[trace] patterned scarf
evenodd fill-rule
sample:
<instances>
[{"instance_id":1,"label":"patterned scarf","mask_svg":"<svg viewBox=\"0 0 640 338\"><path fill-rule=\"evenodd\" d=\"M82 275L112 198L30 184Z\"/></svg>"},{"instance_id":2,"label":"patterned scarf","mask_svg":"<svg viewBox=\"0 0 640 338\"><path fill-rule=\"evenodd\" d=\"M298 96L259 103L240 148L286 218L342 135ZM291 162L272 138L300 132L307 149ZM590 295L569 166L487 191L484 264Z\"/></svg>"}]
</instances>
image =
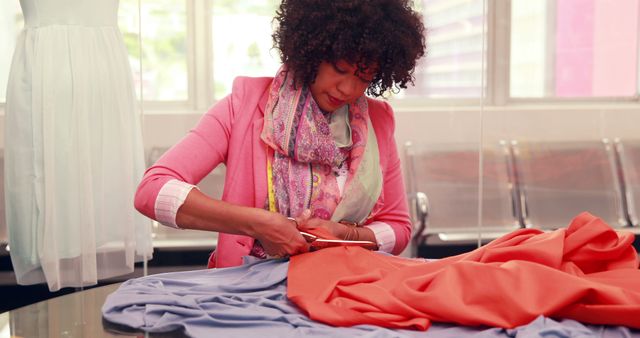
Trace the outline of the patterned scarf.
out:
<instances>
[{"instance_id":1,"label":"patterned scarf","mask_svg":"<svg viewBox=\"0 0 640 338\"><path fill-rule=\"evenodd\" d=\"M370 123L366 98L362 96L353 104L348 106L349 123L344 126L351 129L352 147L338 147L329 124L330 114L324 114L313 98L307 86L294 88L293 74L283 66L276 75L271 86L266 106L264 123L261 139L268 145L269 209L291 217L296 217L306 209L311 209L312 216L335 221L346 221L362 224L371 212L381 192L382 186L377 140ZM336 179L338 168L347 160L349 169L342 197Z\"/></svg>"}]
</instances>

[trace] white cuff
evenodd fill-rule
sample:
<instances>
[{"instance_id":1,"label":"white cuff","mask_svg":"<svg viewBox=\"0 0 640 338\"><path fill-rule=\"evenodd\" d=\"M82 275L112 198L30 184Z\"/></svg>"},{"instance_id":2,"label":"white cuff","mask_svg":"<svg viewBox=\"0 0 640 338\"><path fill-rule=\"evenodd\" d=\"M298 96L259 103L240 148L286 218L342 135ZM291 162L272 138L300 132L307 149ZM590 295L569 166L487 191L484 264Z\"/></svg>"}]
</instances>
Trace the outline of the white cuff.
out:
<instances>
[{"instance_id":1,"label":"white cuff","mask_svg":"<svg viewBox=\"0 0 640 338\"><path fill-rule=\"evenodd\" d=\"M184 202L187 196L192 189L197 187L188 183L174 179L172 179L165 183L160 190L157 196L154 207L155 211L156 220L160 223L167 226L178 229L180 228L176 223L176 218L177 212Z\"/></svg>"},{"instance_id":2,"label":"white cuff","mask_svg":"<svg viewBox=\"0 0 640 338\"><path fill-rule=\"evenodd\" d=\"M396 239L395 233L389 224L382 222L376 221L364 226L373 231L375 237L380 251L391 253L393 250L395 245Z\"/></svg>"}]
</instances>

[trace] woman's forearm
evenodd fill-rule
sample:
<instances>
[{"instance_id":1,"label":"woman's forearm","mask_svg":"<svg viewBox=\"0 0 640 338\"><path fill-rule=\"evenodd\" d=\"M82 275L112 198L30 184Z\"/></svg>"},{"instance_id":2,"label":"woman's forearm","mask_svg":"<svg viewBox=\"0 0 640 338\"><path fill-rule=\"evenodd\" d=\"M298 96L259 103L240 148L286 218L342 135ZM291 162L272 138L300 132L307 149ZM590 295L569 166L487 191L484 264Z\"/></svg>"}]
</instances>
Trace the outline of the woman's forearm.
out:
<instances>
[{"instance_id":1,"label":"woman's forearm","mask_svg":"<svg viewBox=\"0 0 640 338\"><path fill-rule=\"evenodd\" d=\"M355 226L339 223L340 229L337 235L340 238L346 240L369 241L377 244L377 240L373 231L366 227Z\"/></svg>"},{"instance_id":2,"label":"woman's forearm","mask_svg":"<svg viewBox=\"0 0 640 338\"><path fill-rule=\"evenodd\" d=\"M236 205L223 201L212 199L196 189L192 189L179 209L176 214L176 223L180 228L189 229L221 232L225 233L249 236L259 240L267 254L280 257L298 254L309 251L309 246L296 227L296 223L280 214L261 209Z\"/></svg>"},{"instance_id":3,"label":"woman's forearm","mask_svg":"<svg viewBox=\"0 0 640 338\"><path fill-rule=\"evenodd\" d=\"M197 189L192 189L185 200L183 205L179 208L176 214L176 223L180 228L198 230L212 231L256 237L258 229L266 224L273 223L270 219L276 215L261 209L234 205L227 202L210 198Z\"/></svg>"}]
</instances>

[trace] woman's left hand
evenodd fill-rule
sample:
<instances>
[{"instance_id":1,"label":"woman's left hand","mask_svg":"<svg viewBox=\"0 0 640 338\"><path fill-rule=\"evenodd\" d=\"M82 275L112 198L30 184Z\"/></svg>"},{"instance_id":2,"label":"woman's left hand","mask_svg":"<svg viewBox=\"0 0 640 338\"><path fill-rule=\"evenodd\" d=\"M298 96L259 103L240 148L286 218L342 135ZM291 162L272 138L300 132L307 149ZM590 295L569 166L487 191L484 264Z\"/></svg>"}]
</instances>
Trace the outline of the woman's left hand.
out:
<instances>
[{"instance_id":1,"label":"woman's left hand","mask_svg":"<svg viewBox=\"0 0 640 338\"><path fill-rule=\"evenodd\" d=\"M303 231L307 231L313 229L322 228L330 234L339 239L344 239L349 230L349 226L339 223L319 218L313 218L311 215L311 211L307 209L300 216L295 219L297 223L298 230Z\"/></svg>"}]
</instances>

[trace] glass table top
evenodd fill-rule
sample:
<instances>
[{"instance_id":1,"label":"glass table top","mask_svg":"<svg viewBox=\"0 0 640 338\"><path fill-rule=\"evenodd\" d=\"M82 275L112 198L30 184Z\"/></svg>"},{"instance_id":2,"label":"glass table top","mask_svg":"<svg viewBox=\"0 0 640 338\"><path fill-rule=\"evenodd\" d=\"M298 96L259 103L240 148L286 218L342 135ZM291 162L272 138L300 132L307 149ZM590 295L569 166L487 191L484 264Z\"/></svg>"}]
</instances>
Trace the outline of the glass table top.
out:
<instances>
[{"instance_id":1,"label":"glass table top","mask_svg":"<svg viewBox=\"0 0 640 338\"><path fill-rule=\"evenodd\" d=\"M19 337L126 337L172 337L181 336L179 332L159 334L148 334L129 330L123 327L118 327L102 320L101 309L105 299L111 293L117 289L120 284L118 283L76 292L26 306L0 314L0 338Z\"/></svg>"}]
</instances>

